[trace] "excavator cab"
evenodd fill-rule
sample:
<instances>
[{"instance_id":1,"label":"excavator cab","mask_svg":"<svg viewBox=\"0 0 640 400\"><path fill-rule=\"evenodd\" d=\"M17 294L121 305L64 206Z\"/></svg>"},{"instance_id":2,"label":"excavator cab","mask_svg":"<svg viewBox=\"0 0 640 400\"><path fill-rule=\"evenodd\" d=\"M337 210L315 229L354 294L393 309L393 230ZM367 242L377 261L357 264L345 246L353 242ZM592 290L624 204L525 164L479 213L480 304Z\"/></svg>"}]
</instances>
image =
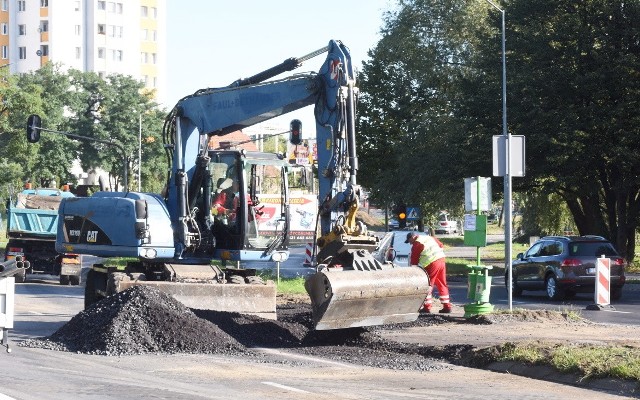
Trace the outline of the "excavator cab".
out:
<instances>
[{"instance_id":1,"label":"excavator cab","mask_svg":"<svg viewBox=\"0 0 640 400\"><path fill-rule=\"evenodd\" d=\"M288 193L286 176L287 164L281 157L275 154L239 151L228 151L210 150L210 156L208 185L204 192L208 194L203 201L211 206L203 206L206 226L215 239L216 256L223 260L231 260L235 261L264 259L275 251L286 249L288 244L289 217L288 208Z\"/></svg>"}]
</instances>

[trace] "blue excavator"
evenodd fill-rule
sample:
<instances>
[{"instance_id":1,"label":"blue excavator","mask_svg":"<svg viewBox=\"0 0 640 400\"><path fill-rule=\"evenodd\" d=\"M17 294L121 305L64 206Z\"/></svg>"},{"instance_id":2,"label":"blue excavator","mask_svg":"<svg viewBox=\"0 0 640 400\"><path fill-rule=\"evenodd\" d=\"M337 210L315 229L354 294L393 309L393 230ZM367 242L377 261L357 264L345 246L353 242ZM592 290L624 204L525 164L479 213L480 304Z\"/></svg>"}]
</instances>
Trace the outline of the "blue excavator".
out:
<instances>
[{"instance_id":1,"label":"blue excavator","mask_svg":"<svg viewBox=\"0 0 640 400\"><path fill-rule=\"evenodd\" d=\"M318 149L319 207L318 214L320 229L316 242L315 272L304 282L312 304L315 330L326 330L414 321L429 289L427 273L417 267L399 267L390 262L381 263L372 256L379 242L356 217L362 190L356 183L357 170L355 120L358 91L348 48L339 41L331 40L327 47L299 58L293 58L248 78L238 80L224 87L202 89L180 100L167 116L162 133L171 166L165 189L161 194L130 192L99 192L89 197L65 198L60 205L56 247L59 252L94 255L106 259L114 257L132 258L125 266L94 264L86 277L85 307L134 285L152 285L170 294L190 308L240 312L276 319L276 288L273 282L262 280L253 268L239 268L253 261L285 261L288 257L289 213L286 158L280 155L252 152L239 149L217 149L209 143L211 138L240 130L280 115L314 104ZM260 224L261 197L267 194L280 197L276 227ZM272 79L323 53L327 55L319 71ZM42 128L33 122L27 126L28 134ZM219 196L228 197L224 205Z\"/></svg>"}]
</instances>

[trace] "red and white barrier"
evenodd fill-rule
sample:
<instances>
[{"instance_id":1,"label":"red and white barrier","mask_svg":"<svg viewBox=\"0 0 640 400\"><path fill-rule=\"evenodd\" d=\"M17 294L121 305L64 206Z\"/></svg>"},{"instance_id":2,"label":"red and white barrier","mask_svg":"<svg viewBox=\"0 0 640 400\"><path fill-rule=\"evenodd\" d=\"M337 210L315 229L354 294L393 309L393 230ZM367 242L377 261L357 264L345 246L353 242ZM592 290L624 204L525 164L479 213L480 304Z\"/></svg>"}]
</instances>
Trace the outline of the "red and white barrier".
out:
<instances>
[{"instance_id":1,"label":"red and white barrier","mask_svg":"<svg viewBox=\"0 0 640 400\"><path fill-rule=\"evenodd\" d=\"M308 243L306 244L305 253L305 259L303 265L309 267L313 266L312 265L313 244L314 243Z\"/></svg>"},{"instance_id":2,"label":"red and white barrier","mask_svg":"<svg viewBox=\"0 0 640 400\"><path fill-rule=\"evenodd\" d=\"M611 259L603 257L598 258L596 264L595 290L594 297L595 304L586 307L591 310L601 310L606 309L611 310L615 310L610 304L610 271Z\"/></svg>"},{"instance_id":3,"label":"red and white barrier","mask_svg":"<svg viewBox=\"0 0 640 400\"><path fill-rule=\"evenodd\" d=\"M602 257L597 259L596 272L595 302L599 305L610 305L610 259Z\"/></svg>"}]
</instances>

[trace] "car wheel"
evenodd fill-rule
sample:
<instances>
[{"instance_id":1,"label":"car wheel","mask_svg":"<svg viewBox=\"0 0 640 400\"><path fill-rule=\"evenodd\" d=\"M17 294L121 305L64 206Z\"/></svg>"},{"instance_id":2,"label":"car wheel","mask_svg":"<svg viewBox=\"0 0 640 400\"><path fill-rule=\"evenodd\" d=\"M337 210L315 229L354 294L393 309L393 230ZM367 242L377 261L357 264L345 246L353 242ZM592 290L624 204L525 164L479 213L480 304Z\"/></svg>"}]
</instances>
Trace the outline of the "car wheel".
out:
<instances>
[{"instance_id":1,"label":"car wheel","mask_svg":"<svg viewBox=\"0 0 640 400\"><path fill-rule=\"evenodd\" d=\"M522 295L523 291L517 284L517 283L515 279L512 283L512 295L516 297L518 297ZM506 288L508 294L509 284L509 277L508 273L506 274L505 275L505 290Z\"/></svg>"},{"instance_id":2,"label":"car wheel","mask_svg":"<svg viewBox=\"0 0 640 400\"><path fill-rule=\"evenodd\" d=\"M559 286L557 279L554 275L549 275L546 280L545 285L547 296L550 300L561 300L564 296L564 292Z\"/></svg>"},{"instance_id":3,"label":"car wheel","mask_svg":"<svg viewBox=\"0 0 640 400\"><path fill-rule=\"evenodd\" d=\"M70 279L69 275L60 275L59 280L60 285L65 286L69 285L70 281Z\"/></svg>"}]
</instances>

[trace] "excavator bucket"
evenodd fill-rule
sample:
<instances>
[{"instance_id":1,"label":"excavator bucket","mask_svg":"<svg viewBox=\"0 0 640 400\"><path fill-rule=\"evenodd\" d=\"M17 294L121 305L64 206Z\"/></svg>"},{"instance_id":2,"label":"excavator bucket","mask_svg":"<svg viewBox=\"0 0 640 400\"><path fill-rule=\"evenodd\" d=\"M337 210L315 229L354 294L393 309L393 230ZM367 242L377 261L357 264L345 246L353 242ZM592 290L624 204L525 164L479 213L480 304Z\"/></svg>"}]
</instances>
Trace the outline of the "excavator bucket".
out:
<instances>
[{"instance_id":1,"label":"excavator bucket","mask_svg":"<svg viewBox=\"0 0 640 400\"><path fill-rule=\"evenodd\" d=\"M394 267L380 270L342 270L338 268L328 268L315 273L306 280L305 287L311 299L313 310L313 318L316 330L327 330L410 322L415 321L418 317L420 309L430 289L428 275L420 267Z\"/></svg>"},{"instance_id":2,"label":"excavator bucket","mask_svg":"<svg viewBox=\"0 0 640 400\"><path fill-rule=\"evenodd\" d=\"M118 285L117 292L122 291L136 285L143 285L152 286L170 295L189 308L231 312L255 315L268 319L276 320L276 287L273 281L269 281L264 284L232 284L190 283L155 281L120 281Z\"/></svg>"}]
</instances>

